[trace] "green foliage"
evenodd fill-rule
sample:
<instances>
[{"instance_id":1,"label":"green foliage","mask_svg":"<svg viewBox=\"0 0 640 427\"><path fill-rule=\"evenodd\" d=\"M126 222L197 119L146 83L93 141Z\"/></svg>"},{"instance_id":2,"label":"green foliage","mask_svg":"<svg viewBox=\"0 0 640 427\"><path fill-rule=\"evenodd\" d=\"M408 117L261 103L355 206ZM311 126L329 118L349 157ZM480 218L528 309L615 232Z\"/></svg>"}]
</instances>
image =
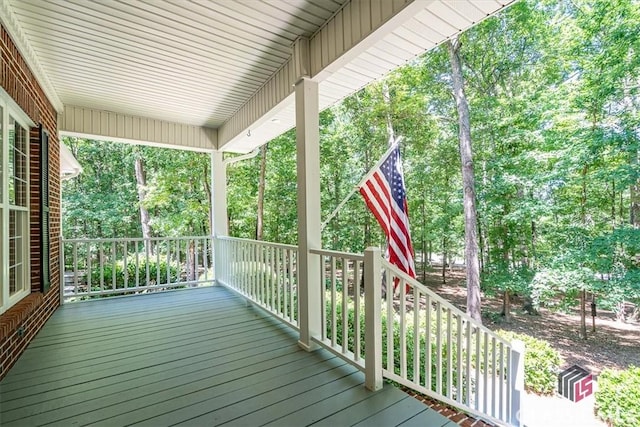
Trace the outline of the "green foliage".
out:
<instances>
[{"instance_id":1,"label":"green foliage","mask_svg":"<svg viewBox=\"0 0 640 427\"><path fill-rule=\"evenodd\" d=\"M548 342L524 334L520 334L508 331L500 330L495 333L510 341L519 340L525 342L525 358L524 362L525 382L525 388L533 393L546 395L555 393L557 383L557 375L560 370L562 362L559 352L552 347Z\"/></svg>"},{"instance_id":2,"label":"green foliage","mask_svg":"<svg viewBox=\"0 0 640 427\"><path fill-rule=\"evenodd\" d=\"M640 6L636 0L574 0L546 1L522 0L461 34L461 53L466 93L470 106L478 216L478 231L483 290L490 296L505 292L532 297L537 305L564 309L575 305L580 290L594 293L600 307L614 310L624 319L622 309L627 303L640 304L640 244L640 137L640 54ZM391 132L400 136L413 244L420 267L427 269L431 258L460 255L464 247L461 180L456 106L451 93L451 71L446 48L438 47L320 113L320 157L321 219L325 219L385 152ZM63 233L65 237L122 237L141 235L132 146L68 138L64 139L85 169L82 175L63 184ZM148 191L144 206L149 210L153 235L208 234L210 160L206 154L139 147L135 150L144 157ZM297 244L296 152L294 129L269 142L267 149L263 240ZM384 235L356 192L322 232L322 247L349 252L360 252L369 245L384 245ZM260 156L228 168L228 227L233 237L256 237Z\"/></svg>"},{"instance_id":3,"label":"green foliage","mask_svg":"<svg viewBox=\"0 0 640 427\"><path fill-rule=\"evenodd\" d=\"M513 267L502 263L497 263L487 267L483 273L482 283L486 293L489 294L499 291L508 291L522 295L527 295L531 287L531 283L534 273L531 269L526 266Z\"/></svg>"},{"instance_id":4,"label":"green foliage","mask_svg":"<svg viewBox=\"0 0 640 427\"><path fill-rule=\"evenodd\" d=\"M209 157L202 153L150 147L138 147L127 144L65 137L63 141L70 149L83 167L83 172L72 180L64 181L62 190L63 234L64 238L107 238L142 237L139 204L134 164L136 155L140 155L144 160L147 183L147 196L143 205L150 211L152 234L157 236L206 235L209 229L209 204L208 187L210 178Z\"/></svg>"},{"instance_id":5,"label":"green foliage","mask_svg":"<svg viewBox=\"0 0 640 427\"><path fill-rule=\"evenodd\" d=\"M179 270L174 266L168 266L166 261L161 261L151 260L147 263L146 259L140 259L137 265L134 261L128 261L126 269L126 288L131 288L136 286L136 279L140 286L151 286L178 282L179 276ZM106 263L102 268L98 267L92 268L90 275L92 290L100 290L101 282L106 290L113 288L114 278L115 274L115 279L116 289L125 289L125 269L123 261L117 261L114 269L114 264L110 263ZM147 283L147 268L149 280ZM158 282L158 273L160 274Z\"/></svg>"},{"instance_id":6,"label":"green foliage","mask_svg":"<svg viewBox=\"0 0 640 427\"><path fill-rule=\"evenodd\" d=\"M623 427L640 425L640 367L632 367L626 370L620 371L609 369L604 369L598 377L598 389L595 395L595 405L597 415L605 421L609 426L616 427Z\"/></svg>"}]
</instances>

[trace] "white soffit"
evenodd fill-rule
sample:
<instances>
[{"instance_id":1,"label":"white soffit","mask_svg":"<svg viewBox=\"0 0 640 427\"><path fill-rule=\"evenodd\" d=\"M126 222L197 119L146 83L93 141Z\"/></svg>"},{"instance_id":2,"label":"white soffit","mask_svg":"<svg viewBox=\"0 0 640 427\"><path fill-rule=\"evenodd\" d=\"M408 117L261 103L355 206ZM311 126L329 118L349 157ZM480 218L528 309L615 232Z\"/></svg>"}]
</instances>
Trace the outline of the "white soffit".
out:
<instances>
[{"instance_id":1,"label":"white soffit","mask_svg":"<svg viewBox=\"0 0 640 427\"><path fill-rule=\"evenodd\" d=\"M240 108L290 56L292 43L300 34L312 34L337 11L346 0L121 0L0 0L5 10L2 17L6 28L7 14L12 16L18 30L9 33L21 32L34 57L29 60L32 69L40 67L63 104L86 108L191 125L217 128Z\"/></svg>"},{"instance_id":2,"label":"white soffit","mask_svg":"<svg viewBox=\"0 0 640 427\"><path fill-rule=\"evenodd\" d=\"M513 2L507 0L90 0L0 0L0 18L58 110L64 105L73 111L98 111L113 115L187 126L204 127L203 131L217 133L217 142L224 151L247 152L295 126L295 109L291 83L295 81L292 45L299 36L311 36L312 78L320 84L320 108L326 108Z\"/></svg>"},{"instance_id":3,"label":"white soffit","mask_svg":"<svg viewBox=\"0 0 640 427\"><path fill-rule=\"evenodd\" d=\"M319 81L319 99L321 111L331 106L370 83L383 77L394 69L405 64L420 55L504 8L515 0L440 0L426 3L424 8L386 34L382 35L365 50L331 74L325 73L313 77ZM241 133L224 148L230 151L247 152L290 129L295 126L295 116L294 97L291 96L282 102L290 105L281 105L261 121L253 125L249 132Z\"/></svg>"}]
</instances>

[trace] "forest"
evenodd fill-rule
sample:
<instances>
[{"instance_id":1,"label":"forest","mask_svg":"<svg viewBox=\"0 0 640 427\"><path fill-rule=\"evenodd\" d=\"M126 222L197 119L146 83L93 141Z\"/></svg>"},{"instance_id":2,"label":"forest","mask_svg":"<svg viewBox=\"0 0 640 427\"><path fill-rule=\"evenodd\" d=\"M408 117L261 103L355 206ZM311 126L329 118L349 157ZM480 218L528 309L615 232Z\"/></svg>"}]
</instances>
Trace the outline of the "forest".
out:
<instances>
[{"instance_id":1,"label":"forest","mask_svg":"<svg viewBox=\"0 0 640 427\"><path fill-rule=\"evenodd\" d=\"M524 303L532 313L540 307L564 308L597 301L599 307L614 311L620 321L640 317L640 2L633 0L528 0L519 2L460 35L457 43L469 113L474 170L481 287L484 294L498 296L503 299L503 316L508 320L512 302ZM441 45L320 114L322 214L323 221L386 151L389 138L400 136L412 236L419 279L437 267L444 282L447 278L446 264L464 260L465 231L458 117L448 45ZM84 173L63 185L63 234L65 238L203 235L209 233L210 161L208 154L69 138L64 139L84 168ZM291 130L262 147L258 156L231 166L228 171L228 221L231 236L293 244L297 243L295 135ZM384 245L384 236L357 193L323 229L323 248L360 253L369 245Z\"/></svg>"}]
</instances>

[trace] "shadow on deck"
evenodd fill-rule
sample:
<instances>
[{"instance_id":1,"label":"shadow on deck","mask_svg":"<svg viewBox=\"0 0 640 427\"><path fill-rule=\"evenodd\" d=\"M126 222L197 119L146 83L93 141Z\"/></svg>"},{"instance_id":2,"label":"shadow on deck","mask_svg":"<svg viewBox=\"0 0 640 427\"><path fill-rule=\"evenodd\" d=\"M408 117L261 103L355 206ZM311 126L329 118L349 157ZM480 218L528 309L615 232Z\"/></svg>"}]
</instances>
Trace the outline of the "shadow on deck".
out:
<instances>
[{"instance_id":1,"label":"shadow on deck","mask_svg":"<svg viewBox=\"0 0 640 427\"><path fill-rule=\"evenodd\" d=\"M278 426L327 425L331 426L354 425L452 426L456 425L388 383L381 391L374 393L364 389L364 375L355 368L323 350L308 354L297 347L297 333L257 309L246 307L243 301L224 288L213 287L121 298L113 298L62 306L52 317L0 385L0 422L1 426L62 425L102 425L106 426L137 425L159 426L179 424L205 426L217 425Z\"/></svg>"}]
</instances>

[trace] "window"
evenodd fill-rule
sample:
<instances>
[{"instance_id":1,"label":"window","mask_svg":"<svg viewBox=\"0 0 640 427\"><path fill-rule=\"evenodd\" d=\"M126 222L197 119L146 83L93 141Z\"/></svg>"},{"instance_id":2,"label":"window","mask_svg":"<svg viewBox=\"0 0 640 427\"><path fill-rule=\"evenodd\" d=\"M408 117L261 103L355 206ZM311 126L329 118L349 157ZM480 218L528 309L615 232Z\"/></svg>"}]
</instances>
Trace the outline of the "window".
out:
<instances>
[{"instance_id":1,"label":"window","mask_svg":"<svg viewBox=\"0 0 640 427\"><path fill-rule=\"evenodd\" d=\"M2 142L2 149L0 157L0 279L1 286L0 299L0 313L4 312L30 292L29 224L29 127L31 123L25 115L6 94L3 90L0 94L0 138Z\"/></svg>"}]
</instances>

